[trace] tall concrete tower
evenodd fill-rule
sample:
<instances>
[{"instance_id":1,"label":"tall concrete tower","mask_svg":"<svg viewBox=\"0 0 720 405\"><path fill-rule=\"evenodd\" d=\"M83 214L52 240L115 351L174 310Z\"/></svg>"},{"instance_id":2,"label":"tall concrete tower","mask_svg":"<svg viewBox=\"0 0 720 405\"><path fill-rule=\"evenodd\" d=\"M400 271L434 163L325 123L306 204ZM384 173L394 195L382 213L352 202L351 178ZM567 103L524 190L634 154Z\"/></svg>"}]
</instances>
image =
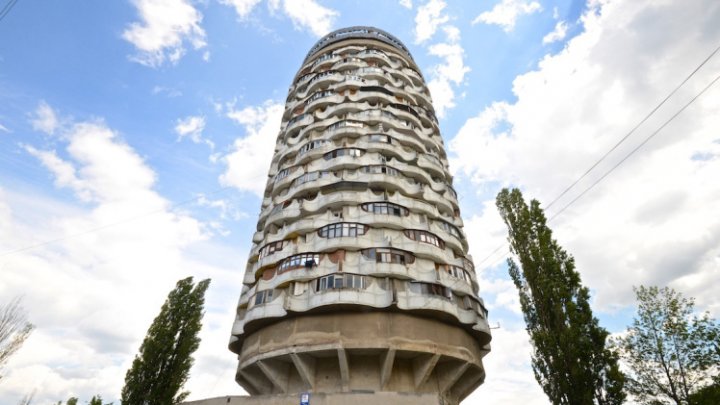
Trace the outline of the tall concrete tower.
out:
<instances>
[{"instance_id":1,"label":"tall concrete tower","mask_svg":"<svg viewBox=\"0 0 720 405\"><path fill-rule=\"evenodd\" d=\"M411 399L409 403L457 404L485 380L482 358L489 352L490 332L466 238L440 132L426 83L407 48L396 37L373 27L355 27L337 30L319 40L307 55L290 88L246 272L229 348L240 357L235 380L252 395L273 394L347 395L354 393L432 399L429 403Z\"/></svg>"}]
</instances>

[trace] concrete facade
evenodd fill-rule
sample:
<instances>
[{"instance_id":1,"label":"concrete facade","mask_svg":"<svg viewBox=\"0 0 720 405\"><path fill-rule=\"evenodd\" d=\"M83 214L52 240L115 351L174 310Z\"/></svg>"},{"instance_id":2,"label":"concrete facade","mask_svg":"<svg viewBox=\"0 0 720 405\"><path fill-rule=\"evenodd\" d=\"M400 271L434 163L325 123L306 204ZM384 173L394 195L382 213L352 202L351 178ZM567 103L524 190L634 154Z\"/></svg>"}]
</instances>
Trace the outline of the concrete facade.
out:
<instances>
[{"instance_id":1,"label":"concrete facade","mask_svg":"<svg viewBox=\"0 0 720 405\"><path fill-rule=\"evenodd\" d=\"M353 404L352 395L395 395L394 403L402 404L402 398L417 398L415 403L456 404L485 380L482 358L490 351L490 331L468 247L443 143L426 84L406 47L389 33L370 27L352 27L328 34L311 49L290 88L245 276L229 347L239 358L236 380L252 395L297 399L297 393L310 392L325 403Z\"/></svg>"}]
</instances>

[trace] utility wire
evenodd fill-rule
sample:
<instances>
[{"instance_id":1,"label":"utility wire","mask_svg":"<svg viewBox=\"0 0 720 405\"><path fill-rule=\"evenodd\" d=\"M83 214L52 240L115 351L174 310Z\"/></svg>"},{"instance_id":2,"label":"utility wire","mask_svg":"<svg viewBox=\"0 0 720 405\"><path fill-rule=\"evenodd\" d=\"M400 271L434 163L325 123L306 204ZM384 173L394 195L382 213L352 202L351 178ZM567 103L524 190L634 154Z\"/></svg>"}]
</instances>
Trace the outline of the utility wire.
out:
<instances>
[{"instance_id":1,"label":"utility wire","mask_svg":"<svg viewBox=\"0 0 720 405\"><path fill-rule=\"evenodd\" d=\"M720 79L720 75L718 75L696 95L660 126L648 136L637 146L626 155L617 163L571 201L547 220L550 222L587 193L627 160L631 156L640 149L651 139L656 135L693 103ZM480 263L484 263L503 247L507 245L501 244L491 253L483 259ZM496 261L493 261L493 266L499 263L496 258ZM506 253L499 259L501 260L508 254Z\"/></svg>"},{"instance_id":2,"label":"utility wire","mask_svg":"<svg viewBox=\"0 0 720 405\"><path fill-rule=\"evenodd\" d=\"M720 50L720 45L677 86L647 115L629 132L596 162L587 171L568 187L545 208L548 208L562 197L624 141L653 114ZM719 75L714 80L655 131L620 161L584 191L551 217L548 221L552 220L560 214L599 183L653 137L713 85L720 77ZM91 233L104 229L133 221L165 211L157 210L93 228L74 234L0 253L0 257L6 256L44 246ZM10 0L0 12L0 20L6 16L18 0ZM172 205L174 208L199 200L207 195L204 194ZM501 244L475 266L480 266L489 259L506 244ZM228 187L223 187L206 194L213 195L225 191Z\"/></svg>"},{"instance_id":3,"label":"utility wire","mask_svg":"<svg viewBox=\"0 0 720 405\"><path fill-rule=\"evenodd\" d=\"M584 178L606 158L644 123L663 105L693 76L720 50L720 46L719 46L699 65L678 85L653 109L636 125L610 149L579 177L544 208L548 209L553 205Z\"/></svg>"},{"instance_id":4,"label":"utility wire","mask_svg":"<svg viewBox=\"0 0 720 405\"><path fill-rule=\"evenodd\" d=\"M630 131L607 152L577 179L570 185L547 206L546 209L554 204L581 180L622 143L632 134L645 122L673 95L693 76L720 50L720 46L718 46L677 86L648 114ZM699 93L679 110L668 120L649 136L639 145L589 187L548 219L548 222L554 219L606 177L646 143L683 111L715 83L720 77L719 75L711 82ZM476 266L477 267L486 262L506 245L503 243L496 248L479 262Z\"/></svg>"},{"instance_id":5,"label":"utility wire","mask_svg":"<svg viewBox=\"0 0 720 405\"><path fill-rule=\"evenodd\" d=\"M0 21L2 21L5 17L15 5L18 1L19 0L9 0L0 12Z\"/></svg>"},{"instance_id":6,"label":"utility wire","mask_svg":"<svg viewBox=\"0 0 720 405\"><path fill-rule=\"evenodd\" d=\"M547 220L551 221L559 215L593 188L623 163L632 155L641 148L687 108L720 79L720 75L718 75L694 97L672 116L667 120L657 129L648 136L636 147L625 156L609 170L594 182L587 188Z\"/></svg>"}]
</instances>

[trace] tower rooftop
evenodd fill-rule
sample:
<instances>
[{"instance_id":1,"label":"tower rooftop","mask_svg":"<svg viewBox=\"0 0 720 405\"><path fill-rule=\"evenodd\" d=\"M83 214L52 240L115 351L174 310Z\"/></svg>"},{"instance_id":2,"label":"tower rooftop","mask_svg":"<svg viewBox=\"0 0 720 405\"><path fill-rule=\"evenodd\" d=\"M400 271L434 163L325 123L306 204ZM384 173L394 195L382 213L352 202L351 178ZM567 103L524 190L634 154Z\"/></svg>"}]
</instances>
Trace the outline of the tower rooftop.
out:
<instances>
[{"instance_id":1,"label":"tower rooftop","mask_svg":"<svg viewBox=\"0 0 720 405\"><path fill-rule=\"evenodd\" d=\"M350 39L373 39L378 40L395 47L401 51L409 58L414 61L407 47L396 37L381 29L369 26L355 26L338 29L326 35L316 42L316 44L311 48L303 62L307 62L314 54L331 45L338 42Z\"/></svg>"}]
</instances>

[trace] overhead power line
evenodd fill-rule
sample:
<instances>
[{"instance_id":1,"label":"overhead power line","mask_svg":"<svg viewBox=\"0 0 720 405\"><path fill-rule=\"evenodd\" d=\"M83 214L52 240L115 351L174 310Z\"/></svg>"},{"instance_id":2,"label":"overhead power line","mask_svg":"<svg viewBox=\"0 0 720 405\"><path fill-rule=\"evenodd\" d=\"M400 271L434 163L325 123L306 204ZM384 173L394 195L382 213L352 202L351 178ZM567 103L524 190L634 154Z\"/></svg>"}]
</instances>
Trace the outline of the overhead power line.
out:
<instances>
[{"instance_id":1,"label":"overhead power line","mask_svg":"<svg viewBox=\"0 0 720 405\"><path fill-rule=\"evenodd\" d=\"M694 97L647 137L637 146L626 155L617 163L571 201L547 220L551 221L567 209L571 205L582 197L622 164L632 155L645 145L646 143L656 135L687 108L720 79L720 75L718 75Z\"/></svg>"},{"instance_id":2,"label":"overhead power line","mask_svg":"<svg viewBox=\"0 0 720 405\"><path fill-rule=\"evenodd\" d=\"M589 168L545 207L545 209L549 209L553 205L584 178L614 151L618 147L626 140L644 123L663 105L692 77L720 50L720 46L719 46L704 60L653 109L636 125L610 149L602 156Z\"/></svg>"},{"instance_id":3,"label":"overhead power line","mask_svg":"<svg viewBox=\"0 0 720 405\"><path fill-rule=\"evenodd\" d=\"M9 0L4 7L0 11L0 21L2 21L9 13L18 1L19 0Z\"/></svg>"},{"instance_id":4,"label":"overhead power line","mask_svg":"<svg viewBox=\"0 0 720 405\"><path fill-rule=\"evenodd\" d=\"M720 51L720 46L718 46L678 85L654 108L640 121L622 138L604 154L595 163L551 201L545 208L546 209L553 205L569 191L573 188L605 159L621 144L628 138L680 89L684 85L716 54ZM647 137L642 142L602 176L547 220L551 221L563 212L593 188L605 178L665 127L714 84L720 77L718 76L656 130ZM503 243L482 259L475 267L479 267L490 259L501 249L506 245Z\"/></svg>"}]
</instances>

